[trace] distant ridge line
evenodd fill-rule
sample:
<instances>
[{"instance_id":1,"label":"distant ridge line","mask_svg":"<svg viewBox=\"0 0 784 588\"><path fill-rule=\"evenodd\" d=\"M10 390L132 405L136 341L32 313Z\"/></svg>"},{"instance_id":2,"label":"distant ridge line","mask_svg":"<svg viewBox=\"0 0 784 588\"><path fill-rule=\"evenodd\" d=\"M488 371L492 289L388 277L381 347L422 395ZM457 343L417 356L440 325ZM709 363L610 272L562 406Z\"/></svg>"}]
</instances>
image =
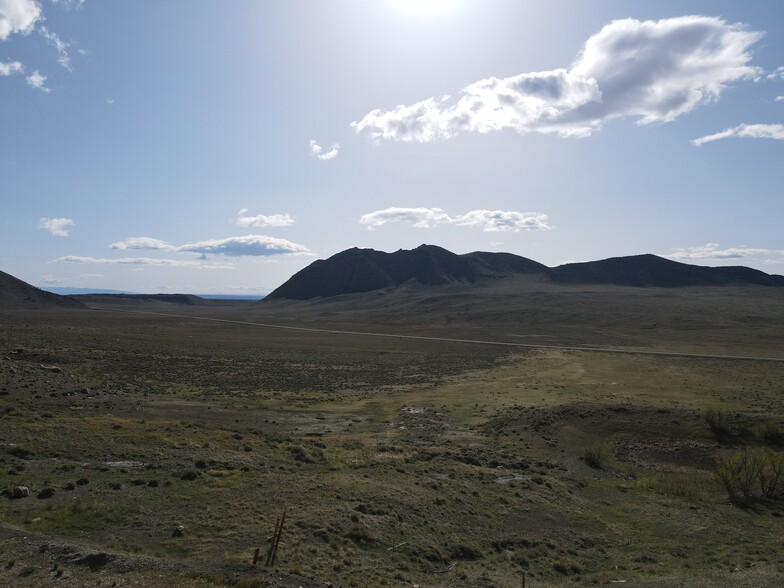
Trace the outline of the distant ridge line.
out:
<instances>
[{"instance_id":1,"label":"distant ridge line","mask_svg":"<svg viewBox=\"0 0 784 588\"><path fill-rule=\"evenodd\" d=\"M289 299L304 300L390 289L412 283L427 287L449 284L468 285L525 274L541 277L554 283L571 284L612 284L620 286L670 288L702 286L754 285L784 288L784 277L741 266L708 267L681 263L650 254L610 258L597 261L566 264L551 268L533 260L509 253L491 252L475 252L459 255L434 245L422 245L414 249L389 253L368 249L352 248L338 253L325 260L318 260L298 272L263 300Z\"/></svg>"}]
</instances>

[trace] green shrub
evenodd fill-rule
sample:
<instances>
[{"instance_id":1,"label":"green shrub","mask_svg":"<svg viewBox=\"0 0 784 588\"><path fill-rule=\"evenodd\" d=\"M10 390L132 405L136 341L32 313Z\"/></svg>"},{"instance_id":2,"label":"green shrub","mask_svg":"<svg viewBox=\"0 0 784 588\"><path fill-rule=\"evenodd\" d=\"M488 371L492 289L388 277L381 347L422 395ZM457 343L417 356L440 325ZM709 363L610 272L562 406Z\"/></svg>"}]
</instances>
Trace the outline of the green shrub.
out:
<instances>
[{"instance_id":1,"label":"green shrub","mask_svg":"<svg viewBox=\"0 0 784 588\"><path fill-rule=\"evenodd\" d=\"M779 424L771 420L764 420L759 426L759 436L768 444L777 447L784 447L784 433Z\"/></svg>"},{"instance_id":2,"label":"green shrub","mask_svg":"<svg viewBox=\"0 0 784 588\"><path fill-rule=\"evenodd\" d=\"M727 493L729 500L735 505L747 505L758 498L779 499L784 495L784 454L767 449L745 447L737 451L724 453L718 457L716 467L715 475Z\"/></svg>"},{"instance_id":3,"label":"green shrub","mask_svg":"<svg viewBox=\"0 0 784 588\"><path fill-rule=\"evenodd\" d=\"M597 469L602 469L604 466L608 455L608 451L606 445L597 443L590 444L584 450L583 459L588 466Z\"/></svg>"},{"instance_id":4,"label":"green shrub","mask_svg":"<svg viewBox=\"0 0 784 588\"><path fill-rule=\"evenodd\" d=\"M708 407L703 409L701 413L702 417L717 441L724 441L731 435L730 418L723 409L712 407Z\"/></svg>"}]
</instances>

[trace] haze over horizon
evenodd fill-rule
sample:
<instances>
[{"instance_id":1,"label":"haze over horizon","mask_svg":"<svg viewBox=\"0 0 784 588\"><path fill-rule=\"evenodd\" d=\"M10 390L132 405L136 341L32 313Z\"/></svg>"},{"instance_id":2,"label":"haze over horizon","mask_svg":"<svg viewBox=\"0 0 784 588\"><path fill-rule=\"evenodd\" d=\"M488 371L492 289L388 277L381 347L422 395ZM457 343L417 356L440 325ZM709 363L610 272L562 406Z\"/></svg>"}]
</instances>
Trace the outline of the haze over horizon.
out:
<instances>
[{"instance_id":1,"label":"haze over horizon","mask_svg":"<svg viewBox=\"0 0 784 588\"><path fill-rule=\"evenodd\" d=\"M478 250L511 252L551 266L648 252L699 265L744 265L775 274L784 274L782 171L784 128L784 5L774 0L751 3L667 1L642 6L616 0L535 2L447 0L236 2L220 7L206 1L110 3L91 0L0 0L0 95L6 116L0 136L0 269L39 287L99 288L145 292L254 293L270 291L316 259L356 246L388 251L431 243L459 254Z\"/></svg>"}]
</instances>

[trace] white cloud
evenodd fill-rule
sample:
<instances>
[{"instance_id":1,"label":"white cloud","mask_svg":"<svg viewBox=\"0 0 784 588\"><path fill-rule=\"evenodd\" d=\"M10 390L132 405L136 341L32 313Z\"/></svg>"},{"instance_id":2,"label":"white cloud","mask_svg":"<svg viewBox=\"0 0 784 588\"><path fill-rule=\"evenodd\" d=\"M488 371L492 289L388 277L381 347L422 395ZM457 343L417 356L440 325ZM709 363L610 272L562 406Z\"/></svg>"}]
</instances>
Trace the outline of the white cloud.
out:
<instances>
[{"instance_id":1,"label":"white cloud","mask_svg":"<svg viewBox=\"0 0 784 588\"><path fill-rule=\"evenodd\" d=\"M71 44L61 40L58 35L48 30L47 26L41 26L38 30L39 34L46 40L48 44L55 48L58 53L58 61L60 65L69 71L72 71L71 62L68 52Z\"/></svg>"},{"instance_id":2,"label":"white cloud","mask_svg":"<svg viewBox=\"0 0 784 588\"><path fill-rule=\"evenodd\" d=\"M451 217L441 209L435 208L408 208L393 207L365 214L360 217L359 222L373 229L394 222L402 222L410 224L417 228L430 228L437 225L450 224L481 229L486 232L518 232L522 230L548 230L552 228L548 223L548 216L540 213L497 210L493 211L480 209L470 211L462 215Z\"/></svg>"},{"instance_id":3,"label":"white cloud","mask_svg":"<svg viewBox=\"0 0 784 588\"><path fill-rule=\"evenodd\" d=\"M453 223L457 225L479 228L486 232L514 232L536 230L548 230L552 228L548 223L548 216L540 213L494 210L474 210L453 219Z\"/></svg>"},{"instance_id":4,"label":"white cloud","mask_svg":"<svg viewBox=\"0 0 784 588\"><path fill-rule=\"evenodd\" d=\"M771 73L767 75L767 78L773 80L777 80L784 81L784 66L781 66Z\"/></svg>"},{"instance_id":5,"label":"white cloud","mask_svg":"<svg viewBox=\"0 0 784 588\"><path fill-rule=\"evenodd\" d=\"M69 236L70 228L74 226L75 224L73 220L68 218L41 218L39 221L39 228L49 231L54 236L61 237L65 237Z\"/></svg>"},{"instance_id":6,"label":"white cloud","mask_svg":"<svg viewBox=\"0 0 784 588\"><path fill-rule=\"evenodd\" d=\"M262 235L246 235L248 236L232 237L224 239L215 239L182 245L177 250L181 252L199 253L203 255L212 254L220 254L228 256L262 256L292 254L306 254L310 253L309 249L302 245L283 239Z\"/></svg>"},{"instance_id":7,"label":"white cloud","mask_svg":"<svg viewBox=\"0 0 784 588\"><path fill-rule=\"evenodd\" d=\"M429 98L408 106L401 105L390 111L374 110L351 125L357 133L366 133L371 139L422 142L449 138L461 132L470 131L483 133L511 128L520 133L554 133L564 137L590 135L610 119L637 116L639 124L670 121L702 104L716 99L731 81L759 77L761 70L748 64L752 56L749 49L762 35L716 17L686 16L657 21L620 20L612 22L590 38L570 68L522 74L506 78L488 78L465 86L458 101L450 103L449 98Z\"/></svg>"},{"instance_id":8,"label":"white cloud","mask_svg":"<svg viewBox=\"0 0 784 588\"><path fill-rule=\"evenodd\" d=\"M81 9L87 0L51 0L52 4L61 6L67 10L76 9Z\"/></svg>"},{"instance_id":9,"label":"white cloud","mask_svg":"<svg viewBox=\"0 0 784 588\"><path fill-rule=\"evenodd\" d=\"M784 125L780 124L740 124L742 125L713 134L701 137L693 140L692 144L696 146L700 146L706 143L732 137L753 138L757 139L761 138L779 140L784 140Z\"/></svg>"},{"instance_id":10,"label":"white cloud","mask_svg":"<svg viewBox=\"0 0 784 588\"><path fill-rule=\"evenodd\" d=\"M408 223L417 228L429 228L438 224L451 222L451 218L442 210L437 208L410 208L393 207L373 212L362 215L359 220L360 223L366 225L371 229L393 222L403 222Z\"/></svg>"},{"instance_id":11,"label":"white cloud","mask_svg":"<svg viewBox=\"0 0 784 588\"><path fill-rule=\"evenodd\" d=\"M23 73L24 69L23 64L17 61L9 61L4 63L0 62L0 76L9 76L15 73Z\"/></svg>"},{"instance_id":12,"label":"white cloud","mask_svg":"<svg viewBox=\"0 0 784 588\"><path fill-rule=\"evenodd\" d=\"M293 225L295 221L293 217L288 214L282 214L247 216L248 208L241 208L233 222L237 225L243 227L287 227Z\"/></svg>"},{"instance_id":13,"label":"white cloud","mask_svg":"<svg viewBox=\"0 0 784 588\"><path fill-rule=\"evenodd\" d=\"M138 265L159 266L182 267L188 267L204 269L235 269L235 265L224 263L207 263L197 260L183 260L160 258L133 257L117 258L98 258L87 256L81 256L69 255L55 259L53 263L62 263L60 262L87 264L102 265Z\"/></svg>"},{"instance_id":14,"label":"white cloud","mask_svg":"<svg viewBox=\"0 0 784 588\"><path fill-rule=\"evenodd\" d=\"M718 243L708 243L704 245L685 248L673 248L672 253L663 255L665 257L676 260L728 259L737 259L747 257L763 255L784 255L784 250L775 250L758 248L754 248L743 246L735 248L731 248L721 249Z\"/></svg>"},{"instance_id":15,"label":"white cloud","mask_svg":"<svg viewBox=\"0 0 784 588\"><path fill-rule=\"evenodd\" d=\"M0 0L0 40L6 40L12 34L16 33L27 34L32 31L36 22L42 17L40 5L34 0Z\"/></svg>"},{"instance_id":16,"label":"white cloud","mask_svg":"<svg viewBox=\"0 0 784 588\"><path fill-rule=\"evenodd\" d=\"M124 240L113 243L109 246L111 249L124 250L148 250L171 251L176 250L176 247L165 241L149 237L132 237Z\"/></svg>"},{"instance_id":17,"label":"white cloud","mask_svg":"<svg viewBox=\"0 0 784 588\"><path fill-rule=\"evenodd\" d=\"M784 95L780 96L777 96L775 99L776 102L784 102Z\"/></svg>"},{"instance_id":18,"label":"white cloud","mask_svg":"<svg viewBox=\"0 0 784 588\"><path fill-rule=\"evenodd\" d=\"M51 91L50 88L46 87L45 83L48 78L40 73L37 69L30 75L26 77L26 80L29 85L34 88L39 89L47 93Z\"/></svg>"},{"instance_id":19,"label":"white cloud","mask_svg":"<svg viewBox=\"0 0 784 588\"><path fill-rule=\"evenodd\" d=\"M340 145L336 143L332 145L329 151L324 152L323 147L318 144L316 140L312 139L309 142L310 154L320 160L330 160L336 158L339 152Z\"/></svg>"}]
</instances>

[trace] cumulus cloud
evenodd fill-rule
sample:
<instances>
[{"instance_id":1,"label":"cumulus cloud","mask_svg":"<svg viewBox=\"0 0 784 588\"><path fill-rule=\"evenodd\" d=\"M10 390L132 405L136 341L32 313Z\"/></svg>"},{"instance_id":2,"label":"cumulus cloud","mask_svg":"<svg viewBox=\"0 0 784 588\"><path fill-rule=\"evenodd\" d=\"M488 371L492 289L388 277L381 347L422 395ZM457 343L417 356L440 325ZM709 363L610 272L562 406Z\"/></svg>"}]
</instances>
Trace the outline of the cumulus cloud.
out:
<instances>
[{"instance_id":1,"label":"cumulus cloud","mask_svg":"<svg viewBox=\"0 0 784 588\"><path fill-rule=\"evenodd\" d=\"M730 259L736 259L753 256L764 255L784 255L784 250L775 250L742 246L741 247L721 249L718 243L708 243L703 245L686 248L674 248L670 254L662 255L665 257L676 260Z\"/></svg>"},{"instance_id":2,"label":"cumulus cloud","mask_svg":"<svg viewBox=\"0 0 784 588\"><path fill-rule=\"evenodd\" d=\"M775 99L776 102L784 102L784 95L780 96L777 96Z\"/></svg>"},{"instance_id":3,"label":"cumulus cloud","mask_svg":"<svg viewBox=\"0 0 784 588\"><path fill-rule=\"evenodd\" d=\"M322 146L319 145L316 140L312 139L309 142L310 154L320 160L330 160L336 158L339 152L340 145L336 143L332 145L330 149L325 152Z\"/></svg>"},{"instance_id":4,"label":"cumulus cloud","mask_svg":"<svg viewBox=\"0 0 784 588\"><path fill-rule=\"evenodd\" d=\"M54 236L61 237L65 237L69 236L70 228L76 225L72 219L59 217L61 218L41 218L39 221L39 228L46 230Z\"/></svg>"},{"instance_id":5,"label":"cumulus cloud","mask_svg":"<svg viewBox=\"0 0 784 588\"><path fill-rule=\"evenodd\" d=\"M149 237L132 237L124 240L113 243L109 246L111 249L124 250L148 250L171 251L177 250L175 246L165 241Z\"/></svg>"},{"instance_id":6,"label":"cumulus cloud","mask_svg":"<svg viewBox=\"0 0 784 588\"><path fill-rule=\"evenodd\" d=\"M441 209L435 208L410 208L392 207L385 209L365 214L360 217L359 222L373 229L380 227L388 223L399 222L407 223L417 228L430 228L437 225L450 224L481 229L486 232L515 232L531 230L548 230L552 228L548 223L548 216L541 213L478 209L470 211L462 215L451 217Z\"/></svg>"},{"instance_id":7,"label":"cumulus cloud","mask_svg":"<svg viewBox=\"0 0 784 588\"><path fill-rule=\"evenodd\" d=\"M461 216L455 218L452 222L457 225L479 228L486 232L514 232L536 230L548 230L552 228L548 223L548 216L540 213L494 210L472 210Z\"/></svg>"},{"instance_id":8,"label":"cumulus cloud","mask_svg":"<svg viewBox=\"0 0 784 588\"><path fill-rule=\"evenodd\" d=\"M759 77L762 71L750 65L750 47L763 35L738 24L730 24L720 18L703 16L686 16L657 21L621 20L612 22L588 39L576 60L569 68L521 74L505 78L488 78L465 86L457 100L428 98L412 105L401 105L392 110L375 109L351 125L357 133L364 133L375 141L388 140L422 142L449 138L461 132L486 132L511 129L521 133L554 133L563 137L584 137L599 129L609 119L635 116L640 124L670 121L704 103L717 99L730 82Z\"/></svg>"},{"instance_id":9,"label":"cumulus cloud","mask_svg":"<svg viewBox=\"0 0 784 588\"><path fill-rule=\"evenodd\" d=\"M693 140L692 145L699 146L711 142L732 137L737 137L746 138L784 140L784 125L780 124L742 124L735 127L713 134L701 137Z\"/></svg>"},{"instance_id":10,"label":"cumulus cloud","mask_svg":"<svg viewBox=\"0 0 784 588\"><path fill-rule=\"evenodd\" d=\"M781 66L766 76L771 80L775 80L784 81L784 66Z\"/></svg>"},{"instance_id":11,"label":"cumulus cloud","mask_svg":"<svg viewBox=\"0 0 784 588\"><path fill-rule=\"evenodd\" d=\"M51 91L50 88L46 87L45 83L48 78L40 73L37 69L30 75L26 77L27 83L32 87L48 93Z\"/></svg>"},{"instance_id":12,"label":"cumulus cloud","mask_svg":"<svg viewBox=\"0 0 784 588\"><path fill-rule=\"evenodd\" d=\"M68 50L72 45L61 40L58 35L52 32L45 26L41 26L38 31L41 36L46 40L48 44L55 48L58 54L58 61L60 65L69 71L72 71L71 62Z\"/></svg>"},{"instance_id":13,"label":"cumulus cloud","mask_svg":"<svg viewBox=\"0 0 784 588\"><path fill-rule=\"evenodd\" d=\"M184 252L198 253L203 255L212 254L220 254L228 256L263 256L293 254L306 254L310 253L309 249L302 245L283 239L262 235L248 235L244 236L207 240L199 242L186 244L178 248L177 251Z\"/></svg>"},{"instance_id":14,"label":"cumulus cloud","mask_svg":"<svg viewBox=\"0 0 784 588\"><path fill-rule=\"evenodd\" d=\"M17 61L8 61L4 63L0 63L0 76L9 76L16 73L23 73L24 69L23 64Z\"/></svg>"},{"instance_id":15,"label":"cumulus cloud","mask_svg":"<svg viewBox=\"0 0 784 588\"><path fill-rule=\"evenodd\" d=\"M242 208L238 213L236 218L232 221L237 225L243 227L287 227L293 225L295 221L293 217L288 214L259 215L251 216L246 215L250 209Z\"/></svg>"},{"instance_id":16,"label":"cumulus cloud","mask_svg":"<svg viewBox=\"0 0 784 588\"><path fill-rule=\"evenodd\" d=\"M37 21L42 17L40 5L34 0L0 0L0 40L6 40L12 34L18 33L27 34L32 31Z\"/></svg>"},{"instance_id":17,"label":"cumulus cloud","mask_svg":"<svg viewBox=\"0 0 784 588\"><path fill-rule=\"evenodd\" d=\"M132 257L118 258L98 258L87 256L81 256L69 255L55 259L53 263L62 263L60 262L100 265L126 265L149 266L186 267L205 269L235 269L235 265L223 263L207 263L197 260L183 260L160 258Z\"/></svg>"},{"instance_id":18,"label":"cumulus cloud","mask_svg":"<svg viewBox=\"0 0 784 588\"><path fill-rule=\"evenodd\" d=\"M404 222L412 225L417 228L429 228L438 224L451 222L450 218L443 210L436 208L413 208L391 207L386 209L365 214L360 217L359 222L367 226L372 229L382 226L388 223L399 222Z\"/></svg>"}]
</instances>

